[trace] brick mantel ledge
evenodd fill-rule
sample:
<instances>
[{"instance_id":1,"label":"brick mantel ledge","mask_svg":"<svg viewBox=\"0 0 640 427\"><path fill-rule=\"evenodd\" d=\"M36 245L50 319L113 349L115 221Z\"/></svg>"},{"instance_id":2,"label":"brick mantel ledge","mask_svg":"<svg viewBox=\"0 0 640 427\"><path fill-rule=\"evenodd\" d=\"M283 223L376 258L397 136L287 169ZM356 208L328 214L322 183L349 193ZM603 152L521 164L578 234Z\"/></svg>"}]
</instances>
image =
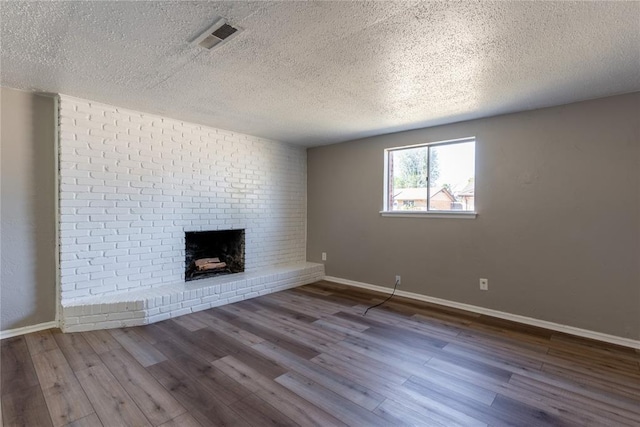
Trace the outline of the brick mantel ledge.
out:
<instances>
[{"instance_id":1,"label":"brick mantel ledge","mask_svg":"<svg viewBox=\"0 0 640 427\"><path fill-rule=\"evenodd\" d=\"M324 264L302 262L276 266L256 272L234 274L151 288L102 296L80 298L63 302L61 328L64 332L73 332L143 325L251 298L318 281L324 277Z\"/></svg>"}]
</instances>

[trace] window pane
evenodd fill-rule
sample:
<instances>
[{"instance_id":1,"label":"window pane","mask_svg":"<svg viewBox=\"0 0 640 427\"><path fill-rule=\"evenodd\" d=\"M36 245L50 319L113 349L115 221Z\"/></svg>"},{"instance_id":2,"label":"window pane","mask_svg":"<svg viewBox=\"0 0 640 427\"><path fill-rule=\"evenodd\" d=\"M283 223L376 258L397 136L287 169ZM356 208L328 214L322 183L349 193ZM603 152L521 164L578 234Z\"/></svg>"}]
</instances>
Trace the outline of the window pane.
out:
<instances>
[{"instance_id":1,"label":"window pane","mask_svg":"<svg viewBox=\"0 0 640 427\"><path fill-rule=\"evenodd\" d=\"M427 162L428 148L424 146L415 148L390 151L388 160L389 174L389 192L388 209L394 211L427 211L427 191L428 179Z\"/></svg>"},{"instance_id":2,"label":"window pane","mask_svg":"<svg viewBox=\"0 0 640 427\"><path fill-rule=\"evenodd\" d=\"M475 141L429 146L430 164L430 187L429 210L442 211L474 211L475 169Z\"/></svg>"}]
</instances>

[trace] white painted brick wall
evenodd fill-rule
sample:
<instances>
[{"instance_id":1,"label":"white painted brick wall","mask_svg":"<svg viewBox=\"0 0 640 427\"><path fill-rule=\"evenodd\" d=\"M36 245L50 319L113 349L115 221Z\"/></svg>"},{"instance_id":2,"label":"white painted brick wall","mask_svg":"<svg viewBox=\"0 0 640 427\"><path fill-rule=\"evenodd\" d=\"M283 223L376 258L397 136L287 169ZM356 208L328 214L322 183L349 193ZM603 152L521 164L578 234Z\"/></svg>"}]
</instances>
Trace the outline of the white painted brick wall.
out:
<instances>
[{"instance_id":1,"label":"white painted brick wall","mask_svg":"<svg viewBox=\"0 0 640 427\"><path fill-rule=\"evenodd\" d=\"M246 272L253 272L270 266L305 261L306 217L306 151L302 148L250 136L151 115L61 95L59 112L60 140L60 229L61 288L63 304L74 299L150 288L184 281L185 231L221 230L242 228L246 230Z\"/></svg>"}]
</instances>

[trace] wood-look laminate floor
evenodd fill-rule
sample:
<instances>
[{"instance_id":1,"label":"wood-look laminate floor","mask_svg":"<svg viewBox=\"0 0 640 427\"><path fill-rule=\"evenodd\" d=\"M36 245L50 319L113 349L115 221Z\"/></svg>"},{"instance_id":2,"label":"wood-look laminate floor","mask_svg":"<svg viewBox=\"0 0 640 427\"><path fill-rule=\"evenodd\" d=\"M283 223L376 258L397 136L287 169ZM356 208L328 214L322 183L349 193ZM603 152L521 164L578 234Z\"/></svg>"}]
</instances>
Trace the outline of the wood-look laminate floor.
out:
<instances>
[{"instance_id":1,"label":"wood-look laminate floor","mask_svg":"<svg viewBox=\"0 0 640 427\"><path fill-rule=\"evenodd\" d=\"M462 311L396 297L385 305L361 316L367 306L383 300L383 295L324 282L318 283L141 327L68 334L53 329L1 341L2 416L4 426L106 426L311 425L326 426L423 425L427 426L536 425L640 425L640 354L634 351Z\"/></svg>"}]
</instances>

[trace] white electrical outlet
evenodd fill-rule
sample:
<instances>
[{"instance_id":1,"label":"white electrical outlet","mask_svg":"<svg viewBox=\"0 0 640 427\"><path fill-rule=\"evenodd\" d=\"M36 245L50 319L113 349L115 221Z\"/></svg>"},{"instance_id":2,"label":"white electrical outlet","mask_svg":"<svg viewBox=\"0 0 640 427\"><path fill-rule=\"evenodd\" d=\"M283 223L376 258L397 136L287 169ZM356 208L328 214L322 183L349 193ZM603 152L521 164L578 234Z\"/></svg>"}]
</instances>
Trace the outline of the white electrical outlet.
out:
<instances>
[{"instance_id":1,"label":"white electrical outlet","mask_svg":"<svg viewBox=\"0 0 640 427\"><path fill-rule=\"evenodd\" d=\"M396 281L398 286L401 284L401 277L400 275L396 275L395 278Z\"/></svg>"},{"instance_id":2,"label":"white electrical outlet","mask_svg":"<svg viewBox=\"0 0 640 427\"><path fill-rule=\"evenodd\" d=\"M480 278L479 281L480 290L487 291L488 289L488 279L484 278Z\"/></svg>"},{"instance_id":3,"label":"white electrical outlet","mask_svg":"<svg viewBox=\"0 0 640 427\"><path fill-rule=\"evenodd\" d=\"M327 260L327 256L326 252L322 252L322 261L326 261Z\"/></svg>"}]
</instances>

